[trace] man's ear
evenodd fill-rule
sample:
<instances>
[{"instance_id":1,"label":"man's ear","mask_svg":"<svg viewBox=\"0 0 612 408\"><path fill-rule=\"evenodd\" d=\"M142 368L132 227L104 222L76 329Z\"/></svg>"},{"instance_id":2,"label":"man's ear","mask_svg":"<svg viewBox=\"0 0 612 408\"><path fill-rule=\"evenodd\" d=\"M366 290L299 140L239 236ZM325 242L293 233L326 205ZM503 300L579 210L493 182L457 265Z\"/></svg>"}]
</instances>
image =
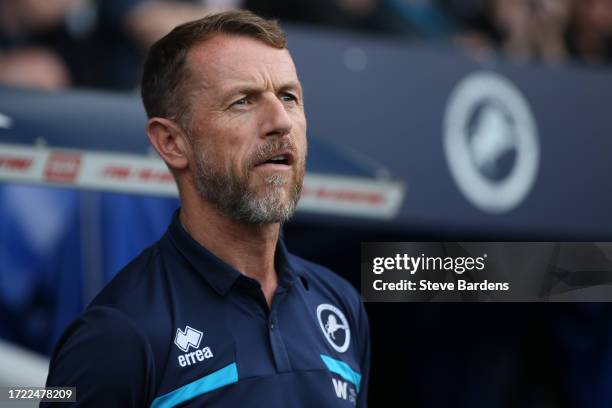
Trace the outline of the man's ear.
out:
<instances>
[{"instance_id":1,"label":"man's ear","mask_svg":"<svg viewBox=\"0 0 612 408\"><path fill-rule=\"evenodd\" d=\"M185 134L177 124L169 119L155 117L149 119L147 123L147 135L150 142L164 161L173 169L178 170L184 170L188 165L188 159L189 145Z\"/></svg>"}]
</instances>

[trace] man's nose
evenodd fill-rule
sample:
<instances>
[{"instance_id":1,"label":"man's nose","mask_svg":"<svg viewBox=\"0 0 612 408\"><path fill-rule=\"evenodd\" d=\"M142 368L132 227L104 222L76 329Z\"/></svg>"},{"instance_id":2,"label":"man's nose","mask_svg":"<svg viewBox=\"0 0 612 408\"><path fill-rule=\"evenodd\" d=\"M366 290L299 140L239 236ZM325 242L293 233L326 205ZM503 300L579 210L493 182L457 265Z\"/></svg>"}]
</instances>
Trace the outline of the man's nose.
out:
<instances>
[{"instance_id":1,"label":"man's nose","mask_svg":"<svg viewBox=\"0 0 612 408\"><path fill-rule=\"evenodd\" d=\"M272 136L281 137L289 134L292 128L292 122L284 104L276 95L271 93L264 96L264 105L261 119L262 133L263 137L268 137Z\"/></svg>"}]
</instances>

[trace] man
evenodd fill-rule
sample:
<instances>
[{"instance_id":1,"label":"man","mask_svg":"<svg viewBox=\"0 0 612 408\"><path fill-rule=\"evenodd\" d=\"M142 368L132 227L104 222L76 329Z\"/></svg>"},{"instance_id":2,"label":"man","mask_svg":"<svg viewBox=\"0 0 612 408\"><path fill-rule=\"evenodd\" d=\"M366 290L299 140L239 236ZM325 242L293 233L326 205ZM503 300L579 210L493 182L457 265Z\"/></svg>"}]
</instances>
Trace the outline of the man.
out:
<instances>
[{"instance_id":1,"label":"man","mask_svg":"<svg viewBox=\"0 0 612 408\"><path fill-rule=\"evenodd\" d=\"M298 200L304 176L307 143L302 90L282 32L277 24L241 10L212 15L178 27L152 47L145 63L141 90L148 117L147 136L176 178L182 205L161 241L147 249L118 274L62 336L53 354L47 386L76 386L77 405L109 407L177 406L239 407L337 407L366 406L369 365L368 321L357 292L346 282L328 270L288 253L279 237L281 224L291 216Z\"/></svg>"}]
</instances>

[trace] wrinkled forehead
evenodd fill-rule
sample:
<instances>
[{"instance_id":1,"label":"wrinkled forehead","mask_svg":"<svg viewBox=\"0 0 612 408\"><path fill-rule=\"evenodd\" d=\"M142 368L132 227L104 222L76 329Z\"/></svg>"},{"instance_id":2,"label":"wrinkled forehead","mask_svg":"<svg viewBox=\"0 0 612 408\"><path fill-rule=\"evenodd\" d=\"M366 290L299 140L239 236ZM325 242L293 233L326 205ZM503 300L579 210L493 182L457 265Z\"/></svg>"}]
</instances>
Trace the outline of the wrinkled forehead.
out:
<instances>
[{"instance_id":1,"label":"wrinkled forehead","mask_svg":"<svg viewBox=\"0 0 612 408\"><path fill-rule=\"evenodd\" d=\"M295 66L290 54L286 48L280 49L276 48L256 39L244 36L230 35L217 35L193 47L187 55L187 63L196 87L222 92L225 88L233 86L237 83L243 83L247 85L276 88L290 82L299 83Z\"/></svg>"}]
</instances>

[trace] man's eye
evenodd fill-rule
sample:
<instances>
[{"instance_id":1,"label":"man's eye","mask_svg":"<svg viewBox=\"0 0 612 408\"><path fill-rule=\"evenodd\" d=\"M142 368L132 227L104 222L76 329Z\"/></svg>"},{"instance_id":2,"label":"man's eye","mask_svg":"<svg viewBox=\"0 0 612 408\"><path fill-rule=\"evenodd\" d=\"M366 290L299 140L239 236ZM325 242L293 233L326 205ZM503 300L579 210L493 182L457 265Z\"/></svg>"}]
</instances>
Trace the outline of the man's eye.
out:
<instances>
[{"instance_id":1,"label":"man's eye","mask_svg":"<svg viewBox=\"0 0 612 408\"><path fill-rule=\"evenodd\" d=\"M234 102L232 105L245 105L249 102L248 101L247 97L244 97Z\"/></svg>"},{"instance_id":2,"label":"man's eye","mask_svg":"<svg viewBox=\"0 0 612 408\"><path fill-rule=\"evenodd\" d=\"M297 99L294 95L287 93L285 93L280 96L280 98L281 100L287 102L296 102L297 100Z\"/></svg>"}]
</instances>

